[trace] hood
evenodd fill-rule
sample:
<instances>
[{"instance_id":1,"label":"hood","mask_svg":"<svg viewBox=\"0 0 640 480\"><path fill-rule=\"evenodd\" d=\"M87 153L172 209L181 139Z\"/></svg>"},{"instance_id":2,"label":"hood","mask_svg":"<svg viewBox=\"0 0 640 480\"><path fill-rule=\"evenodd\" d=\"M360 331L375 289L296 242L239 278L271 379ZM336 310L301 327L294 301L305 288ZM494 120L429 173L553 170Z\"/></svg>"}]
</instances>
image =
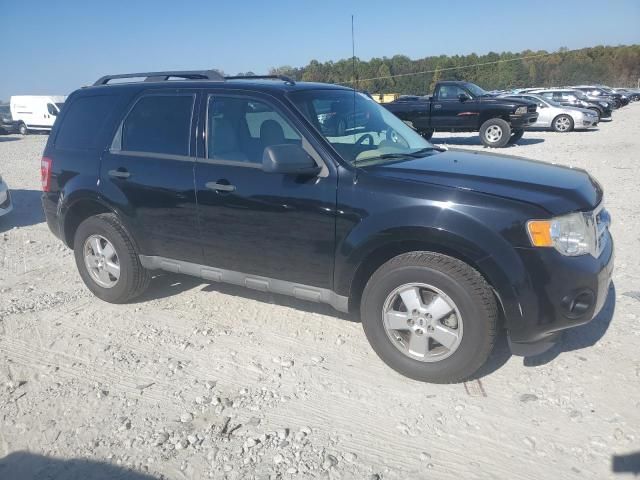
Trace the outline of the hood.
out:
<instances>
[{"instance_id":1,"label":"hood","mask_svg":"<svg viewBox=\"0 0 640 480\"><path fill-rule=\"evenodd\" d=\"M512 156L455 150L450 150L445 152L418 159L413 159L367 167L364 168L372 174L410 181L439 185L478 192L525 202L537 205L556 215L579 210L590 210L599 204L602 198L602 190L599 184L585 171Z\"/></svg>"}]
</instances>

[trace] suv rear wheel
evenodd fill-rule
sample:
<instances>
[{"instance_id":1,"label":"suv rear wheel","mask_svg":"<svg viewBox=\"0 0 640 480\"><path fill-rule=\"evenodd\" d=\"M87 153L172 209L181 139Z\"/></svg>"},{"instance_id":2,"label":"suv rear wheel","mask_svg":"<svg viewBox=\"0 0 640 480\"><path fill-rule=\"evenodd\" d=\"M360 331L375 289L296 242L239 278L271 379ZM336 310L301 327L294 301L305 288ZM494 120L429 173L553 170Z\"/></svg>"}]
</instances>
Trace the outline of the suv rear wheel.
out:
<instances>
[{"instance_id":1,"label":"suv rear wheel","mask_svg":"<svg viewBox=\"0 0 640 480\"><path fill-rule=\"evenodd\" d=\"M505 147L508 143L511 137L511 128L508 122L499 118L492 118L483 123L480 128L480 138L483 144L488 147L498 148Z\"/></svg>"},{"instance_id":2,"label":"suv rear wheel","mask_svg":"<svg viewBox=\"0 0 640 480\"><path fill-rule=\"evenodd\" d=\"M123 303L134 298L144 292L150 282L150 273L142 267L134 246L128 234L118 219L114 214L100 214L87 219L80 224L75 234L74 241L74 253L77 267L86 286L99 298L110 303Z\"/></svg>"},{"instance_id":3,"label":"suv rear wheel","mask_svg":"<svg viewBox=\"0 0 640 480\"><path fill-rule=\"evenodd\" d=\"M27 126L23 123L20 123L18 127L18 131L20 135L26 135L28 134L28 130Z\"/></svg>"},{"instance_id":4,"label":"suv rear wheel","mask_svg":"<svg viewBox=\"0 0 640 480\"><path fill-rule=\"evenodd\" d=\"M387 365L402 374L416 380L437 383L449 383L462 381L472 375L487 359L494 345L497 325L497 307L491 288L477 271L462 261L448 256L427 252L412 252L397 256L383 265L372 275L364 290L361 303L361 315L365 333L374 350Z\"/></svg>"}]
</instances>

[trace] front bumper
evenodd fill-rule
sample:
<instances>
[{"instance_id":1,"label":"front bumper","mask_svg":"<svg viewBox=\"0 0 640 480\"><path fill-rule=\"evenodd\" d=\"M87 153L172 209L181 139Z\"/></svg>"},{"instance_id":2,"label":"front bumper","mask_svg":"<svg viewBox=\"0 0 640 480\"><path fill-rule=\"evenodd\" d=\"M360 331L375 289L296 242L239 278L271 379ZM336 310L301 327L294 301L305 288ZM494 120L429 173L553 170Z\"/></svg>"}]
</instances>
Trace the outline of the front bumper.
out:
<instances>
[{"instance_id":1,"label":"front bumper","mask_svg":"<svg viewBox=\"0 0 640 480\"><path fill-rule=\"evenodd\" d=\"M10 191L9 190L4 183L0 183L0 216L8 214L13 208ZM2 193L6 193L6 197L2 194Z\"/></svg>"},{"instance_id":2,"label":"front bumper","mask_svg":"<svg viewBox=\"0 0 640 480\"><path fill-rule=\"evenodd\" d=\"M0 132L6 133L9 134L18 133L19 131L19 122L0 122Z\"/></svg>"},{"instance_id":3,"label":"front bumper","mask_svg":"<svg viewBox=\"0 0 640 480\"><path fill-rule=\"evenodd\" d=\"M599 313L604 305L608 295L614 264L614 247L612 238L607 230L607 240L600 256L596 258L590 255L574 257L563 256L553 248L521 248L517 249L525 269L530 272L528 285L522 287L519 297L522 317L509 321L509 337L513 354L531 354L540 353L540 347L550 347L561 331L587 323Z\"/></svg>"},{"instance_id":4,"label":"front bumper","mask_svg":"<svg viewBox=\"0 0 640 480\"><path fill-rule=\"evenodd\" d=\"M575 123L575 127L578 128L587 128L592 127L597 125L598 121L597 117L583 117L581 120Z\"/></svg>"},{"instance_id":5,"label":"front bumper","mask_svg":"<svg viewBox=\"0 0 640 480\"><path fill-rule=\"evenodd\" d=\"M520 115L510 115L510 123L512 128L522 128L526 127L531 126L537 121L538 117L538 113L528 113Z\"/></svg>"}]
</instances>

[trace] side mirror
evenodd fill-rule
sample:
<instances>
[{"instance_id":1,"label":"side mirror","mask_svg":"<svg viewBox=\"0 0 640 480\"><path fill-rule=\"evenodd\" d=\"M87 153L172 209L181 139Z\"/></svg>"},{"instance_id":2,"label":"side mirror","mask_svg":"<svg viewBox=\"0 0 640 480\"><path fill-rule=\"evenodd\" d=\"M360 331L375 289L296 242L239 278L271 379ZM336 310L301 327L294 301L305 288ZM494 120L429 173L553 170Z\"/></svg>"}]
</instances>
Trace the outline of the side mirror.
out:
<instances>
[{"instance_id":1,"label":"side mirror","mask_svg":"<svg viewBox=\"0 0 640 480\"><path fill-rule=\"evenodd\" d=\"M267 147L264 149L262 161L262 168L264 172L269 173L312 175L316 175L322 170L311 157L301 146L293 144L281 144Z\"/></svg>"},{"instance_id":2,"label":"side mirror","mask_svg":"<svg viewBox=\"0 0 640 480\"><path fill-rule=\"evenodd\" d=\"M460 102L464 102L468 100L469 100L469 96L464 93L460 93L458 96L458 98Z\"/></svg>"}]
</instances>

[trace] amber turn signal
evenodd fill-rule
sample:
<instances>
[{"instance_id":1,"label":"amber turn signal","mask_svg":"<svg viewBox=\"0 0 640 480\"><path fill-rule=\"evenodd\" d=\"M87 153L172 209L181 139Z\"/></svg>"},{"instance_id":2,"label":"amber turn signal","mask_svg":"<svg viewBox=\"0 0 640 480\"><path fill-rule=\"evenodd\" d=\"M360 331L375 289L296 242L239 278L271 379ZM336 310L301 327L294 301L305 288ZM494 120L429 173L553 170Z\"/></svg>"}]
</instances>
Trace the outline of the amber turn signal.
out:
<instances>
[{"instance_id":1,"label":"amber turn signal","mask_svg":"<svg viewBox=\"0 0 640 480\"><path fill-rule=\"evenodd\" d=\"M550 247L554 245L551 237L551 221L547 220L532 220L527 223L528 233L533 246L542 247Z\"/></svg>"}]
</instances>

